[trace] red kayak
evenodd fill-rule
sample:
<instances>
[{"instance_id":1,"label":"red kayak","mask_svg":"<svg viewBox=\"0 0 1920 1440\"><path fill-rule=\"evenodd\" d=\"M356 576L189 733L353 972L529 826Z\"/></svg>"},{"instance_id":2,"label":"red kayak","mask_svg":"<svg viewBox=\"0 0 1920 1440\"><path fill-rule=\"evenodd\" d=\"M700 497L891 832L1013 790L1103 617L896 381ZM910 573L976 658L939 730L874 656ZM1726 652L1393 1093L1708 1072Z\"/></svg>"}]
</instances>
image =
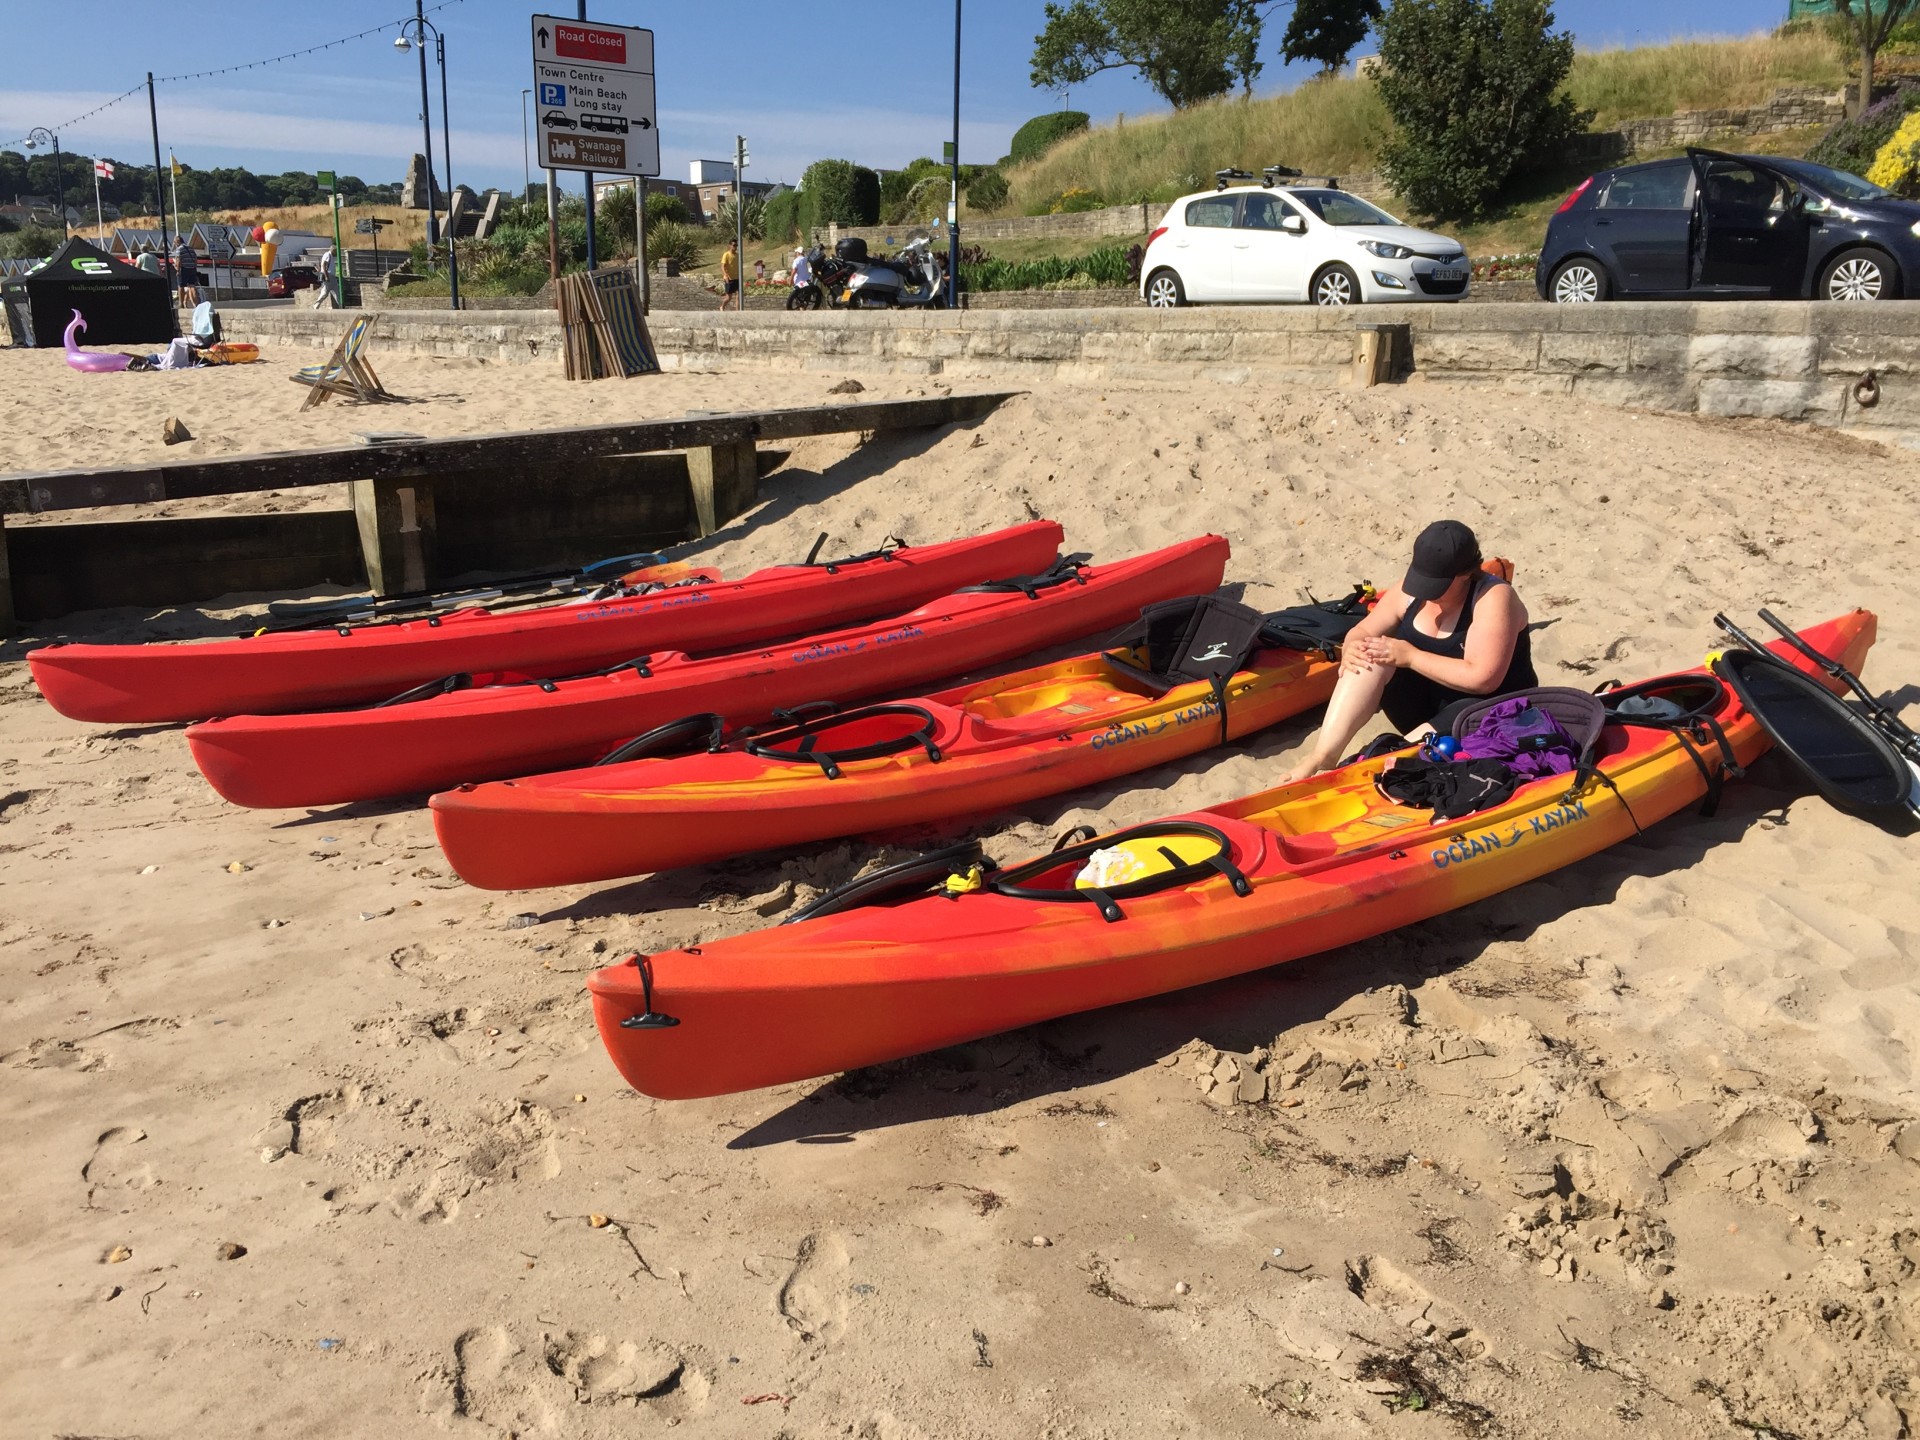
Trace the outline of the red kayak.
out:
<instances>
[{"instance_id":1,"label":"red kayak","mask_svg":"<svg viewBox=\"0 0 1920 1440\"><path fill-rule=\"evenodd\" d=\"M700 652L760 643L905 610L977 581L1041 570L1051 562L1064 535L1058 523L1037 521L974 537L925 546L903 546L844 561L770 567L736 581L677 586L585 604L573 603L500 613L476 607L426 619L318 628L191 644L49 645L28 656L33 677L48 702L69 718L103 722L163 722L323 708L380 701L422 681L461 672L510 671L530 677L569 675L617 664L649 649Z\"/></svg>"},{"instance_id":2,"label":"red kayak","mask_svg":"<svg viewBox=\"0 0 1920 1440\"><path fill-rule=\"evenodd\" d=\"M636 759L437 793L431 801L437 838L457 874L476 887L501 890L590 882L713 862L738 854L1000 810L1160 765L1268 727L1324 701L1334 688L1336 662L1293 649L1261 648L1223 686L1227 714L1204 680L1146 691L1099 652L918 698L883 702L732 740L717 751ZM704 741L696 724L672 728Z\"/></svg>"},{"instance_id":3,"label":"red kayak","mask_svg":"<svg viewBox=\"0 0 1920 1440\"><path fill-rule=\"evenodd\" d=\"M1647 680L1620 694L1665 702L1678 721L1610 709L1590 757L1603 783L1563 773L1521 783L1503 803L1448 821L1386 797L1374 782L1389 761L1381 755L1232 802L1098 837L996 871L979 864L979 853L941 852L860 878L775 927L631 958L589 977L597 1028L622 1077L642 1094L669 1099L717 1096L871 1065L1062 1016L1221 980L1408 926L1563 870L1711 794L1774 743L1716 666ZM1858 610L1800 632L1813 648L1856 670L1877 635L1875 616ZM1795 673L1839 688L1784 640L1768 648ZM1790 691L1779 722L1804 722L1805 700Z\"/></svg>"},{"instance_id":4,"label":"red kayak","mask_svg":"<svg viewBox=\"0 0 1920 1440\"><path fill-rule=\"evenodd\" d=\"M207 721L186 731L196 763L218 792L232 802L257 807L313 806L416 793L590 763L632 736L697 712L711 712L734 724L762 721L781 709L826 697L848 701L1011 660L1033 650L1113 628L1133 618L1144 603L1213 590L1222 580L1230 546L1222 536L1206 536L1129 560L1097 565L1062 561L1043 574L966 589L889 620L762 649L697 658L671 651L628 660L606 672L557 681L502 674L449 676L432 694L365 709L281 716L245 716Z\"/></svg>"}]
</instances>

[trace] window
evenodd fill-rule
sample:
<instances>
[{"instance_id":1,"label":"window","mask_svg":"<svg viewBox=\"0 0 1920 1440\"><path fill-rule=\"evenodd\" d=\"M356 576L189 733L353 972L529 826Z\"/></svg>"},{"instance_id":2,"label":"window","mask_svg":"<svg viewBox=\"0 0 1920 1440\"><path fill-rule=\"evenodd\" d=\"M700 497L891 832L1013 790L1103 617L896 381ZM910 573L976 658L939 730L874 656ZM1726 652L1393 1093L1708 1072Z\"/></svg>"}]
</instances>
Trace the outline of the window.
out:
<instances>
[{"instance_id":1,"label":"window","mask_svg":"<svg viewBox=\"0 0 1920 1440\"><path fill-rule=\"evenodd\" d=\"M1621 172L1612 178L1601 203L1601 208L1679 210L1687 208L1691 166L1684 164L1654 166Z\"/></svg>"},{"instance_id":2,"label":"window","mask_svg":"<svg viewBox=\"0 0 1920 1440\"><path fill-rule=\"evenodd\" d=\"M1741 164L1729 162L1712 162L1707 174L1707 198L1710 205L1719 208L1780 211L1786 208L1786 185L1772 175Z\"/></svg>"},{"instance_id":3,"label":"window","mask_svg":"<svg viewBox=\"0 0 1920 1440\"><path fill-rule=\"evenodd\" d=\"M1221 195L1192 201L1186 206L1185 221L1188 226L1204 228L1228 228L1233 225L1237 200L1234 196Z\"/></svg>"},{"instance_id":4,"label":"window","mask_svg":"<svg viewBox=\"0 0 1920 1440\"><path fill-rule=\"evenodd\" d=\"M1397 226L1402 223L1390 215L1356 196L1343 191L1323 190L1297 190L1291 192L1291 198L1308 208L1324 222L1334 226Z\"/></svg>"},{"instance_id":5,"label":"window","mask_svg":"<svg viewBox=\"0 0 1920 1440\"><path fill-rule=\"evenodd\" d=\"M1239 228L1276 231L1282 229L1282 220L1293 211L1275 196L1256 193L1245 195Z\"/></svg>"}]
</instances>

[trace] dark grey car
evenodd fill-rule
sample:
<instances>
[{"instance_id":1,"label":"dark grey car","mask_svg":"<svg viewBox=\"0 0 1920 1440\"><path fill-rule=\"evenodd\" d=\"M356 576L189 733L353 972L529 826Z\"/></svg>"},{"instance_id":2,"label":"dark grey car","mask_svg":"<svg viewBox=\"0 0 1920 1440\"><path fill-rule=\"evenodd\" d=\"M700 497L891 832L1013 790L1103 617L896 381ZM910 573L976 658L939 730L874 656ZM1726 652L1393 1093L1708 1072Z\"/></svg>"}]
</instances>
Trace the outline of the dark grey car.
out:
<instances>
[{"instance_id":1,"label":"dark grey car","mask_svg":"<svg viewBox=\"0 0 1920 1440\"><path fill-rule=\"evenodd\" d=\"M1920 295L1920 203L1898 199L1857 176L1804 161L1692 149L1686 157L1620 168L1591 176L1567 198L1551 220L1536 273L1538 294L1559 303L1584 303L1615 298L1800 298L1874 300Z\"/></svg>"}]
</instances>

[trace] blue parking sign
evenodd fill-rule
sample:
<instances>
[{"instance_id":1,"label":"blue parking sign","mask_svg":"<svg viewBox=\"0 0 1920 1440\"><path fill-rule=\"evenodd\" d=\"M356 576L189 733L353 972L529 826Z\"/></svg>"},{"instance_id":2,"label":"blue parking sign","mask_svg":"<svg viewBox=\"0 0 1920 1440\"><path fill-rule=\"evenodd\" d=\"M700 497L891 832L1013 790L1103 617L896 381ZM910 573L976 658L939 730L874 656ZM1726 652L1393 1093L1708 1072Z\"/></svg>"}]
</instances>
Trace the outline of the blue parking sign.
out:
<instances>
[{"instance_id":1,"label":"blue parking sign","mask_svg":"<svg viewBox=\"0 0 1920 1440\"><path fill-rule=\"evenodd\" d=\"M542 106L564 107L567 103L567 90L565 84L541 83L539 103Z\"/></svg>"}]
</instances>

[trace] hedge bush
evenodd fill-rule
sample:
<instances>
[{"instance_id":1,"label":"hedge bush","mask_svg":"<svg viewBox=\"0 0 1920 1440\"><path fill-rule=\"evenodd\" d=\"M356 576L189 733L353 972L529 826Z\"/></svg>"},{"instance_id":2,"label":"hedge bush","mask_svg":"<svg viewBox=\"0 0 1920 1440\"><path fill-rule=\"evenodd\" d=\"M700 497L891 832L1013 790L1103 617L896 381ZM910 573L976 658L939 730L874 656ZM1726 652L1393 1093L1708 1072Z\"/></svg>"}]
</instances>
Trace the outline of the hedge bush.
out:
<instances>
[{"instance_id":1,"label":"hedge bush","mask_svg":"<svg viewBox=\"0 0 1920 1440\"><path fill-rule=\"evenodd\" d=\"M800 191L787 189L766 200L762 216L762 224L766 237L782 242L804 240L801 230Z\"/></svg>"},{"instance_id":2,"label":"hedge bush","mask_svg":"<svg viewBox=\"0 0 1920 1440\"><path fill-rule=\"evenodd\" d=\"M804 172L801 183L801 224L809 229L834 223L845 225L873 225L879 223L880 199L880 179L875 171L845 160L828 159L815 162Z\"/></svg>"},{"instance_id":3,"label":"hedge bush","mask_svg":"<svg viewBox=\"0 0 1920 1440\"><path fill-rule=\"evenodd\" d=\"M1034 117L1020 127L1013 136L1008 159L1015 164L1036 160L1054 145L1074 134L1089 128L1090 116L1085 112L1065 110Z\"/></svg>"},{"instance_id":4,"label":"hedge bush","mask_svg":"<svg viewBox=\"0 0 1920 1440\"><path fill-rule=\"evenodd\" d=\"M1137 259L1129 253L1133 247L1108 246L1079 257L1051 257L1027 261L998 261L973 246L962 252L961 284L966 290L985 291L1111 287L1124 287L1137 280Z\"/></svg>"},{"instance_id":5,"label":"hedge bush","mask_svg":"<svg viewBox=\"0 0 1920 1440\"><path fill-rule=\"evenodd\" d=\"M991 212L998 210L1007 203L1009 196L1009 184L999 171L989 168L981 171L967 186L965 193L968 206L976 211Z\"/></svg>"}]
</instances>

